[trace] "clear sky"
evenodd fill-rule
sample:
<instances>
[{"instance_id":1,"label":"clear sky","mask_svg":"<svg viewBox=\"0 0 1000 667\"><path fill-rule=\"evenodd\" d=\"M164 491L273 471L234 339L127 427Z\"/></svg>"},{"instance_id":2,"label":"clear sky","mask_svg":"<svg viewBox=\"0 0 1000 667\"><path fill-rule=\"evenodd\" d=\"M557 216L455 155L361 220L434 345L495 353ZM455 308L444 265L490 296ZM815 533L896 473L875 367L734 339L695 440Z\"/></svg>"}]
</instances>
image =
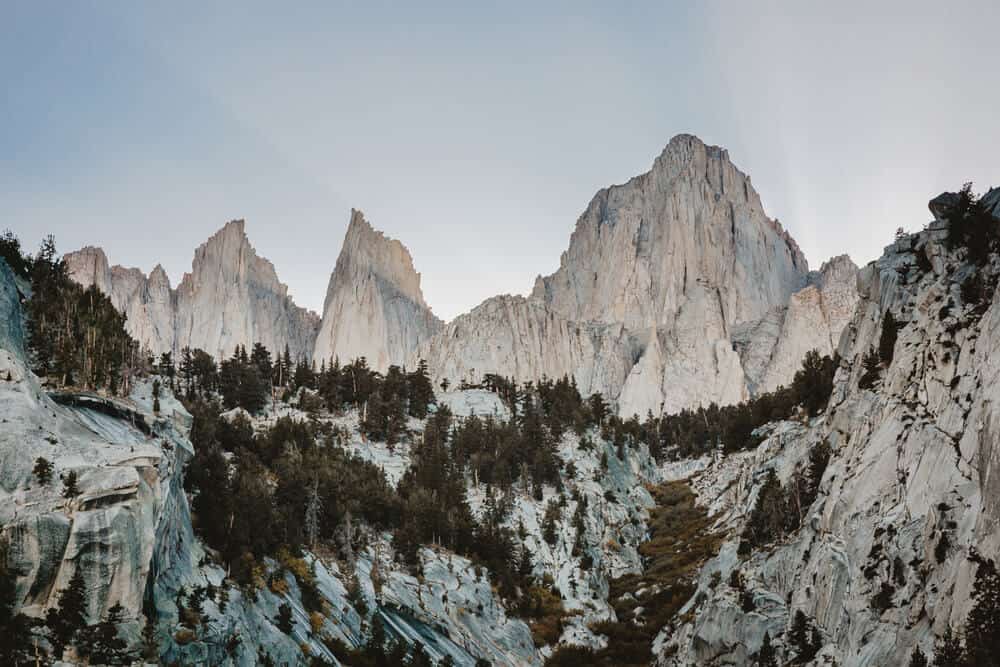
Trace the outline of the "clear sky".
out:
<instances>
[{"instance_id":1,"label":"clear sky","mask_svg":"<svg viewBox=\"0 0 1000 667\"><path fill-rule=\"evenodd\" d=\"M728 148L735 163L751 175L768 211L790 230L814 267L831 255L847 252L861 264L877 257L897 227L918 228L928 220L927 199L972 180L978 191L1000 183L1000 2L920 2L454 3L98 2L0 0L0 228L10 227L32 248L44 233L54 233L63 252L88 244L104 246L113 262L150 270L159 261L175 283L190 266L194 248L229 219L246 218L248 234L260 254L272 260L298 302L319 311L352 207L360 208L374 225L410 247L430 305L447 319L495 294L527 292L536 274L554 271L577 218L597 189L646 171L672 135L686 131Z\"/></svg>"}]
</instances>

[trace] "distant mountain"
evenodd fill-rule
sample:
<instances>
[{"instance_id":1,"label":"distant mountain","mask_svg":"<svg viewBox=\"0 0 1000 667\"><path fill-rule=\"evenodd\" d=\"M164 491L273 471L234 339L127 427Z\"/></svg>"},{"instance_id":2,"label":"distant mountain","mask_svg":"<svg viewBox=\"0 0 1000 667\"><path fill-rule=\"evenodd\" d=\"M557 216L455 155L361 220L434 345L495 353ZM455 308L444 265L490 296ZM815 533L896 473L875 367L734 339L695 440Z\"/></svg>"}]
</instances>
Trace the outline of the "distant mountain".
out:
<instances>
[{"instance_id":1,"label":"distant mountain","mask_svg":"<svg viewBox=\"0 0 1000 667\"><path fill-rule=\"evenodd\" d=\"M733 166L726 151L684 134L671 140L648 173L598 192L579 220L556 274L538 278L530 298L494 298L454 321L419 349L438 378L476 382L486 373L509 375L521 381L570 374L584 393L598 392L618 401L622 416L670 411L700 405L737 403L756 391L789 383L808 349L831 353L856 300L855 265L842 256L814 276L797 245L776 221L767 218L749 178Z\"/></svg>"},{"instance_id":2,"label":"distant mountain","mask_svg":"<svg viewBox=\"0 0 1000 667\"><path fill-rule=\"evenodd\" d=\"M599 392L617 403L621 415L669 412L709 403L730 404L790 382L807 350L832 354L857 299L856 266L844 255L811 274L799 248L778 222L767 217L749 178L730 162L728 152L689 135L678 135L669 142L649 172L598 192L580 218L556 273L537 278L530 297L496 296L446 325L433 314L421 291L420 278L407 247L372 228L360 211L354 211L327 292L322 320L292 302L270 263L257 256L247 239L242 220L230 223L197 250L192 270L174 291L160 266L147 276L137 269L110 267L102 250L88 247L65 257L75 280L98 285L127 316L130 333L155 352L196 346L223 357L237 346L261 342L277 353L287 344L294 356L345 363L362 355L377 371L426 359L436 380L476 383L491 372L521 381L570 375L584 394Z\"/></svg>"},{"instance_id":3,"label":"distant mountain","mask_svg":"<svg viewBox=\"0 0 1000 667\"><path fill-rule=\"evenodd\" d=\"M85 286L93 284L110 296L117 308L127 315L127 329L136 340L155 354L170 351L176 355L183 347L200 348L218 357L230 356L237 346L261 342L275 353L283 351L286 344L294 358L310 358L320 321L316 314L295 305L269 261L257 255L246 236L244 220L229 222L195 251L191 272L184 275L176 290L172 289L167 275L159 264L147 277L140 269L109 266L104 250L94 247L87 247L64 256L72 278Z\"/></svg>"},{"instance_id":4,"label":"distant mountain","mask_svg":"<svg viewBox=\"0 0 1000 667\"><path fill-rule=\"evenodd\" d=\"M443 323L433 315L422 294L419 274L415 271L409 251L399 241L389 238L372 228L361 211L353 210L342 249L329 282L322 321L313 356L318 361L339 359L343 364L364 356L371 367L384 372L391 364L402 365L406 363L420 344L441 328Z\"/></svg>"}]
</instances>

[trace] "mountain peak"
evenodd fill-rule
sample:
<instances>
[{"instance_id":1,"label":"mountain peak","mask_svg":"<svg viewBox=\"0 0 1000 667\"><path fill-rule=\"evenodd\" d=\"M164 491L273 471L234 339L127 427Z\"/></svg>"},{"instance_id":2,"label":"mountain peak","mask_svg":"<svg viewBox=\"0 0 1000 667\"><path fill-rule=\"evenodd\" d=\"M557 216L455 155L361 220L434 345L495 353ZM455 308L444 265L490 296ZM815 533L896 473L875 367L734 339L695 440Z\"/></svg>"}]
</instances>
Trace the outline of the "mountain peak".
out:
<instances>
[{"instance_id":1,"label":"mountain peak","mask_svg":"<svg viewBox=\"0 0 1000 667\"><path fill-rule=\"evenodd\" d=\"M400 242L375 229L360 210L352 209L351 217L340 254L330 280L324 305L323 319L313 357L318 360L339 359L345 362L364 356L373 368L384 370L391 364L404 365L420 343L443 325L432 313L423 296L420 284L420 274L415 270L409 250Z\"/></svg>"},{"instance_id":2,"label":"mountain peak","mask_svg":"<svg viewBox=\"0 0 1000 667\"><path fill-rule=\"evenodd\" d=\"M378 276L404 295L425 308L429 308L424 299L420 285L421 275L415 270L412 257L407 247L400 241L389 236L372 226L359 209L351 209L351 216L343 247L337 263L338 270L342 264L347 273L370 272Z\"/></svg>"}]
</instances>

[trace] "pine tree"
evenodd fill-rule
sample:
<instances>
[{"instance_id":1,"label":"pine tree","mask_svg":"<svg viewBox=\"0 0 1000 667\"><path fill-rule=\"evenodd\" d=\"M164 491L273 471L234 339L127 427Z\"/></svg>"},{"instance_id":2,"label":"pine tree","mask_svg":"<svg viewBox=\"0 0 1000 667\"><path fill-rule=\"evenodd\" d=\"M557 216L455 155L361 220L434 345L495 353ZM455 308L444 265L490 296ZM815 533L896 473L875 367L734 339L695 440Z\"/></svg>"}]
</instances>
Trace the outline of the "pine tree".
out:
<instances>
[{"instance_id":1,"label":"pine tree","mask_svg":"<svg viewBox=\"0 0 1000 667\"><path fill-rule=\"evenodd\" d=\"M279 606L278 615L275 620L275 623L278 629L282 632L289 635L292 633L294 625L293 621L292 610L288 603L283 603Z\"/></svg>"},{"instance_id":2,"label":"pine tree","mask_svg":"<svg viewBox=\"0 0 1000 667\"><path fill-rule=\"evenodd\" d=\"M87 605L85 584L81 567L77 567L67 587L60 595L58 606L49 609L46 618L46 624L49 628L53 644L56 648L56 656L61 655L64 647L73 641L79 631L87 626Z\"/></svg>"},{"instance_id":3,"label":"pine tree","mask_svg":"<svg viewBox=\"0 0 1000 667\"><path fill-rule=\"evenodd\" d=\"M895 345L898 335L899 326L892 312L887 310L883 317L882 327L880 335L879 348L879 357L885 368L890 366L893 358Z\"/></svg>"},{"instance_id":4,"label":"pine tree","mask_svg":"<svg viewBox=\"0 0 1000 667\"><path fill-rule=\"evenodd\" d=\"M965 657L965 653L958 637L954 634L949 626L935 646L934 667L962 667L966 664Z\"/></svg>"},{"instance_id":5,"label":"pine tree","mask_svg":"<svg viewBox=\"0 0 1000 667\"><path fill-rule=\"evenodd\" d=\"M427 415L429 406L435 402L433 387L429 377L428 368L426 360L420 358L416 370L407 375L407 393L409 400L408 410L410 416L419 419L424 419Z\"/></svg>"},{"instance_id":6,"label":"pine tree","mask_svg":"<svg viewBox=\"0 0 1000 667\"><path fill-rule=\"evenodd\" d=\"M1 544L0 549L0 664L6 665L31 664L33 650L30 631L31 622L25 615L16 612L18 601L16 581L17 573L9 565L7 544Z\"/></svg>"},{"instance_id":7,"label":"pine tree","mask_svg":"<svg viewBox=\"0 0 1000 667\"><path fill-rule=\"evenodd\" d=\"M318 489L319 480L317 476L313 482L305 512L305 530L307 539L310 547L314 547L319 536L320 524L321 501Z\"/></svg>"},{"instance_id":8,"label":"pine tree","mask_svg":"<svg viewBox=\"0 0 1000 667\"><path fill-rule=\"evenodd\" d=\"M980 556L974 554L973 559L978 563L973 593L974 605L967 618L964 634L967 660L972 664L978 665L997 664L1000 660L1000 575L993 560L984 559Z\"/></svg>"},{"instance_id":9,"label":"pine tree","mask_svg":"<svg viewBox=\"0 0 1000 667\"><path fill-rule=\"evenodd\" d=\"M789 636L790 643L797 649L796 661L800 663L806 663L812 660L817 654L822 646L821 638L818 631L802 610L797 610L794 616L793 623Z\"/></svg>"},{"instance_id":10,"label":"pine tree","mask_svg":"<svg viewBox=\"0 0 1000 667\"><path fill-rule=\"evenodd\" d=\"M778 665L776 653L771 641L769 633L765 632L761 647L756 654L754 664L758 667L777 667Z\"/></svg>"},{"instance_id":11,"label":"pine tree","mask_svg":"<svg viewBox=\"0 0 1000 667\"><path fill-rule=\"evenodd\" d=\"M64 479L63 497L70 499L75 497L79 494L78 483L78 476L75 470L71 470Z\"/></svg>"},{"instance_id":12,"label":"pine tree","mask_svg":"<svg viewBox=\"0 0 1000 667\"><path fill-rule=\"evenodd\" d=\"M33 471L33 473L41 486L47 485L51 480L53 471L53 463L42 457L37 457Z\"/></svg>"},{"instance_id":13,"label":"pine tree","mask_svg":"<svg viewBox=\"0 0 1000 667\"><path fill-rule=\"evenodd\" d=\"M110 665L125 665L130 663L132 657L127 648L127 642L119 636L118 629L124 620L125 612L124 608L119 602L109 609L105 620L95 625L87 627L84 633L85 637L81 653L88 656L93 664Z\"/></svg>"},{"instance_id":14,"label":"pine tree","mask_svg":"<svg viewBox=\"0 0 1000 667\"><path fill-rule=\"evenodd\" d=\"M257 369L261 378L270 384L273 373L271 354L263 344L257 341L253 346L250 358L250 363L254 365Z\"/></svg>"},{"instance_id":15,"label":"pine tree","mask_svg":"<svg viewBox=\"0 0 1000 667\"><path fill-rule=\"evenodd\" d=\"M909 667L928 667L928 660L922 652L919 647L915 647L911 655L911 658L909 663Z\"/></svg>"},{"instance_id":16,"label":"pine tree","mask_svg":"<svg viewBox=\"0 0 1000 667\"><path fill-rule=\"evenodd\" d=\"M146 616L141 635L142 656L146 662L158 663L159 659L159 642L158 642L155 618L155 611L150 611Z\"/></svg>"}]
</instances>

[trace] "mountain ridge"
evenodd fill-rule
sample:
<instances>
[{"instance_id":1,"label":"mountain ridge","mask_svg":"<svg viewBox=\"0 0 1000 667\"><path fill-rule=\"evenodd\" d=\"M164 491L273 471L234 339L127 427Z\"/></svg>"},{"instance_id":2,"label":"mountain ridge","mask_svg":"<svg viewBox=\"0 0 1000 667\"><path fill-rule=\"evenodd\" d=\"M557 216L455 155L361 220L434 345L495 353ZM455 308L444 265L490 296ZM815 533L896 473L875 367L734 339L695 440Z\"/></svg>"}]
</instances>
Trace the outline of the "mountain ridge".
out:
<instances>
[{"instance_id":1,"label":"mountain ridge","mask_svg":"<svg viewBox=\"0 0 1000 667\"><path fill-rule=\"evenodd\" d=\"M854 264L842 256L823 284L827 264L812 273L798 245L778 221L767 216L749 178L731 162L727 149L705 144L692 134L673 136L645 173L598 191L579 218L555 273L538 277L522 302L499 294L445 323L434 314L423 293L420 274L406 245L374 228L359 209L353 209L338 259L329 279L322 317L295 305L271 262L257 255L247 238L244 220L229 221L196 250L192 268L173 290L164 272L108 267L102 250L89 246L66 256L73 278L84 284L97 284L127 316L135 338L157 352L193 344L223 357L239 344L249 347L259 339L275 353L288 343L293 355L319 364L365 357L371 367L384 372L391 365L413 367L424 357L436 381L477 383L489 372L522 381L571 374L585 393L600 392L619 404L621 415L671 411L711 403L734 403L789 382L807 348L831 353L852 302ZM829 317L822 309L827 292L838 298L837 316ZM256 314L279 323L275 330L255 322ZM794 338L794 344L778 345L783 338Z\"/></svg>"}]
</instances>

